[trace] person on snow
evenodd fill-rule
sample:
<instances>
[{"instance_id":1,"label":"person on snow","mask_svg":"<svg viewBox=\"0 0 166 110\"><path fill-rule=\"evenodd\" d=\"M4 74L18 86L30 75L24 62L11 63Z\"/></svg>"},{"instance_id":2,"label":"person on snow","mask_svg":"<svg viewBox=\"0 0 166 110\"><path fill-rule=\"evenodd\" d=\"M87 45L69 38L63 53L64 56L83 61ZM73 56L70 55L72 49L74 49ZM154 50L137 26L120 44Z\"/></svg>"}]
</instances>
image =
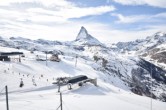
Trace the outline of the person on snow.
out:
<instances>
[{"instance_id":1,"label":"person on snow","mask_svg":"<svg viewBox=\"0 0 166 110\"><path fill-rule=\"evenodd\" d=\"M37 83L36 85L35 80L36 79L32 78L33 85L36 86L37 86Z\"/></svg>"},{"instance_id":2,"label":"person on snow","mask_svg":"<svg viewBox=\"0 0 166 110\"><path fill-rule=\"evenodd\" d=\"M22 78L21 77L20 87L23 87L24 85Z\"/></svg>"}]
</instances>

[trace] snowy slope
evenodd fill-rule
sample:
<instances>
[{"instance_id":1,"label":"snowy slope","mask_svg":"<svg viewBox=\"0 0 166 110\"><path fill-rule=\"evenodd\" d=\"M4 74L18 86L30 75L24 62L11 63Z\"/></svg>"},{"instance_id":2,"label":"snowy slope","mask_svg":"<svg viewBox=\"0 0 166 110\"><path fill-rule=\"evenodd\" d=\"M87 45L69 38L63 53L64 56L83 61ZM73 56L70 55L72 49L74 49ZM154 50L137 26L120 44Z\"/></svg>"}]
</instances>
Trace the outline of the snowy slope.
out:
<instances>
[{"instance_id":1,"label":"snowy slope","mask_svg":"<svg viewBox=\"0 0 166 110\"><path fill-rule=\"evenodd\" d=\"M77 75L82 74L86 75L91 78L98 78L98 87L96 87L92 84L88 83L81 88L74 84L72 91L68 90L66 86L62 87L61 89L63 96L63 105L64 109L73 110L89 110L93 109L100 110L102 109L107 110L113 109L120 110L141 110L139 109L148 110L150 107L150 99L146 97L136 95L131 92L127 86L125 86L123 82L117 77L110 76L99 71L94 70L91 66L92 65L97 68L97 65L93 61L87 60L80 58L78 60L77 67L75 67L75 58L68 56L60 56L62 61L60 63L54 62L48 62L48 66L45 65L45 62L35 61L35 54L46 55L39 52L32 54L28 51L22 50L20 51L24 51L26 57L22 59L22 63L14 62L0 62L0 79L1 83L0 90L2 90L6 84L8 85L9 91L9 101L10 109L15 110L52 110L57 108L60 104L59 99L59 95L57 92L57 86L52 84L55 80L55 78L62 76L73 76ZM166 104L157 100L153 100L153 110L165 110ZM0 104L1 110L6 110L5 101L4 89L0 95ZM20 78L23 78L24 84L23 88L19 88ZM17 51L11 48L1 47L1 51L5 50L4 49L12 51ZM37 86L33 86L32 79L34 75ZM40 77L42 73L43 77ZM6 70L6 73L3 72ZM121 106L118 105L121 104Z\"/></svg>"}]
</instances>

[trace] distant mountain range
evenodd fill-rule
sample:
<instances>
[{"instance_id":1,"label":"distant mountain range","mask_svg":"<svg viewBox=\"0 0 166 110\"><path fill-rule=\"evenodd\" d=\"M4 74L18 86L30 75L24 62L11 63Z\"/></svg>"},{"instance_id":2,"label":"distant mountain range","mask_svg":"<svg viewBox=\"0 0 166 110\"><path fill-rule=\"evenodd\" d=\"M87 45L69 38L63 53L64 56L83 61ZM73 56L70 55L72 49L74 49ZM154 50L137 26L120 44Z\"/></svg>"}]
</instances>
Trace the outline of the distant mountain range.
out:
<instances>
[{"instance_id":1,"label":"distant mountain range","mask_svg":"<svg viewBox=\"0 0 166 110\"><path fill-rule=\"evenodd\" d=\"M153 34L155 35L150 36L145 39L137 40L130 42L120 42L114 45L116 45L116 50L120 51L124 53L127 52L132 53L130 52L135 52L135 55L137 55L148 60L153 61L153 63L160 64L157 66L161 66L164 70L165 66L164 66L166 63L166 33L159 32L157 33Z\"/></svg>"}]
</instances>

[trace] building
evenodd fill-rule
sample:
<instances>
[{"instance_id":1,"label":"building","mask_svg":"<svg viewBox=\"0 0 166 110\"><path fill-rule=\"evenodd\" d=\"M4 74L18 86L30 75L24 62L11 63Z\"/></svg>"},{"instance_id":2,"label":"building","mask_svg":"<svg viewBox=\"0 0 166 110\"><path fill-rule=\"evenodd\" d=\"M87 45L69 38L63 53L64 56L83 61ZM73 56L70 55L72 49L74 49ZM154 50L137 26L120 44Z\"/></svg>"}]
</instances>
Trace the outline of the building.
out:
<instances>
[{"instance_id":1,"label":"building","mask_svg":"<svg viewBox=\"0 0 166 110\"><path fill-rule=\"evenodd\" d=\"M81 81L89 79L88 78L88 77L84 75L79 75L74 77L73 77L69 79L67 83L69 83L73 84Z\"/></svg>"},{"instance_id":2,"label":"building","mask_svg":"<svg viewBox=\"0 0 166 110\"><path fill-rule=\"evenodd\" d=\"M19 62L21 62L20 55L23 55L23 52L0 52L0 61L10 61L10 59L11 61L10 56L19 56Z\"/></svg>"},{"instance_id":3,"label":"building","mask_svg":"<svg viewBox=\"0 0 166 110\"><path fill-rule=\"evenodd\" d=\"M50 61L53 61L60 62L60 57L59 59L58 54L54 54L50 57Z\"/></svg>"}]
</instances>

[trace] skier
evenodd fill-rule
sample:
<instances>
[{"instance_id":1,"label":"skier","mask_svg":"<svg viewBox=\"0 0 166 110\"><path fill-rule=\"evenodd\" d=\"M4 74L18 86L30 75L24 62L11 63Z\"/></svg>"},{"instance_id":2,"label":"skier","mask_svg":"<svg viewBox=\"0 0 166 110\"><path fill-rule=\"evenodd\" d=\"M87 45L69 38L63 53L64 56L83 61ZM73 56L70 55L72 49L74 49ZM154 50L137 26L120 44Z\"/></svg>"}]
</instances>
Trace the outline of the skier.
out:
<instances>
[{"instance_id":1,"label":"skier","mask_svg":"<svg viewBox=\"0 0 166 110\"><path fill-rule=\"evenodd\" d=\"M37 86L37 83L36 85L35 80L36 79L32 78L33 85L36 86Z\"/></svg>"},{"instance_id":2,"label":"skier","mask_svg":"<svg viewBox=\"0 0 166 110\"><path fill-rule=\"evenodd\" d=\"M22 78L21 77L20 87L23 87L24 85Z\"/></svg>"}]
</instances>

